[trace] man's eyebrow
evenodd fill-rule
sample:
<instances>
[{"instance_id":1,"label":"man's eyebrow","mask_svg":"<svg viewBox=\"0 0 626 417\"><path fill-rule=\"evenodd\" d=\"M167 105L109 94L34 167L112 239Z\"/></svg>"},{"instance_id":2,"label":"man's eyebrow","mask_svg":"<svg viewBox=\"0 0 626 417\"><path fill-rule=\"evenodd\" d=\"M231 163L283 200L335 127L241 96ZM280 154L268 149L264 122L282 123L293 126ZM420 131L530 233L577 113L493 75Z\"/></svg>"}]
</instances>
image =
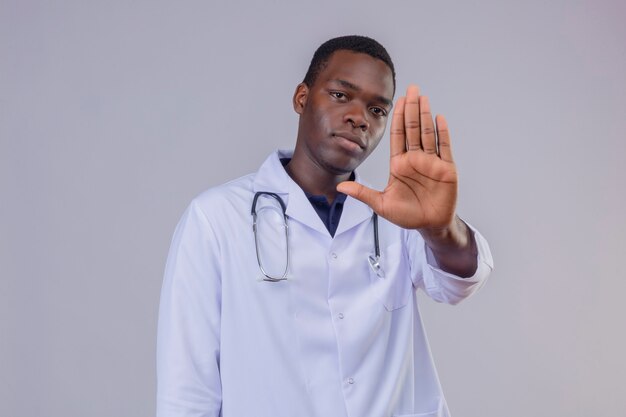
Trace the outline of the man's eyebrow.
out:
<instances>
[{"instance_id":1,"label":"man's eyebrow","mask_svg":"<svg viewBox=\"0 0 626 417\"><path fill-rule=\"evenodd\" d=\"M332 82L334 82L338 83L344 87L352 90L358 92L362 91L362 88L348 81L341 79L333 79ZM381 96L376 96L375 99L383 103L389 107L393 107L393 101L385 97Z\"/></svg>"},{"instance_id":2,"label":"man's eyebrow","mask_svg":"<svg viewBox=\"0 0 626 417\"><path fill-rule=\"evenodd\" d=\"M344 87L358 92L362 90L360 87L348 81L340 79L335 79L330 81L336 82L340 84Z\"/></svg>"}]
</instances>

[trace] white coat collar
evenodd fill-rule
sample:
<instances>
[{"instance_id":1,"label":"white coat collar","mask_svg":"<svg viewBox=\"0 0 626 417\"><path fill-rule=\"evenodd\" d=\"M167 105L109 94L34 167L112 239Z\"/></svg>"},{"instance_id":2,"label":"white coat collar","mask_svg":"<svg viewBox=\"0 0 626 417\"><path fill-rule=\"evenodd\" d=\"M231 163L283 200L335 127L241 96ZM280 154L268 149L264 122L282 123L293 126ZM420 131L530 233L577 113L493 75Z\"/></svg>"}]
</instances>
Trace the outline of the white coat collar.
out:
<instances>
[{"instance_id":1,"label":"white coat collar","mask_svg":"<svg viewBox=\"0 0 626 417\"><path fill-rule=\"evenodd\" d=\"M280 162L280 158L291 158L294 152L290 150L278 150L270 155L261 166L254 179L253 188L254 192L265 191L276 193L282 198L287 208L287 215L291 218L300 222L316 230L321 233L328 234L328 231L303 191L289 176ZM348 197L345 202L339 225L335 234L336 236L371 218L373 212L371 208L355 199ZM355 182L362 182L359 174L355 172Z\"/></svg>"}]
</instances>

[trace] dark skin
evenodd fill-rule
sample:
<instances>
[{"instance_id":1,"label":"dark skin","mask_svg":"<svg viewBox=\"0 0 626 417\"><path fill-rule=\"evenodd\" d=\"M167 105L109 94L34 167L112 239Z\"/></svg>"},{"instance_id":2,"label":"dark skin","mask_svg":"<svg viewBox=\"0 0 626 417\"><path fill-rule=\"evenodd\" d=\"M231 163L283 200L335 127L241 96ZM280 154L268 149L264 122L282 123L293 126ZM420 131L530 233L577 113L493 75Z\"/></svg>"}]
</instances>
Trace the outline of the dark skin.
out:
<instances>
[{"instance_id":1,"label":"dark skin","mask_svg":"<svg viewBox=\"0 0 626 417\"><path fill-rule=\"evenodd\" d=\"M302 189L311 194L325 195L330 203L340 191L367 204L378 214L400 227L418 230L432 251L441 270L463 277L473 276L477 267L477 252L471 230L455 213L458 183L457 171L452 156L447 121L440 115L433 121L427 96L420 96L418 86L409 86L406 97L400 97L395 104L391 125L390 142L391 158L388 184L381 193L349 180L351 173L367 158L380 142L391 112L394 89L391 70L384 62L365 54L341 50L333 53L311 87L302 83L297 86L293 99L294 110L300 115L298 134L293 157L287 167L287 172Z\"/></svg>"}]
</instances>

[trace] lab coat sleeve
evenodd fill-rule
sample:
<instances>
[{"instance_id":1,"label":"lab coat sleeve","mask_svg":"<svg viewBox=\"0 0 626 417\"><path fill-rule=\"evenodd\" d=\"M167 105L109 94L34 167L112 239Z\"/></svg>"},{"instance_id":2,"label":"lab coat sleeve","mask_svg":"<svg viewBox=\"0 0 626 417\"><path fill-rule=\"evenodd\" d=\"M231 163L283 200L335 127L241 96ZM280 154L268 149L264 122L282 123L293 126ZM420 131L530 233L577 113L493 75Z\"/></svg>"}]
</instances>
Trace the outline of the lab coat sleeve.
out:
<instances>
[{"instance_id":1,"label":"lab coat sleeve","mask_svg":"<svg viewBox=\"0 0 626 417\"><path fill-rule=\"evenodd\" d=\"M221 291L219 249L213 230L197 203L192 202L176 228L167 260L160 302L157 343L157 417L219 417L221 407L221 386L219 369L220 351L220 329Z\"/></svg>"},{"instance_id":2,"label":"lab coat sleeve","mask_svg":"<svg viewBox=\"0 0 626 417\"><path fill-rule=\"evenodd\" d=\"M411 275L415 286L421 288L435 301L454 305L469 297L484 285L493 268L493 259L487 242L484 238L475 228L468 224L473 234L478 251L477 260L477 269L473 276L465 278L454 275L444 271L439 268L432 252L417 231L409 231L408 244L412 271Z\"/></svg>"}]
</instances>

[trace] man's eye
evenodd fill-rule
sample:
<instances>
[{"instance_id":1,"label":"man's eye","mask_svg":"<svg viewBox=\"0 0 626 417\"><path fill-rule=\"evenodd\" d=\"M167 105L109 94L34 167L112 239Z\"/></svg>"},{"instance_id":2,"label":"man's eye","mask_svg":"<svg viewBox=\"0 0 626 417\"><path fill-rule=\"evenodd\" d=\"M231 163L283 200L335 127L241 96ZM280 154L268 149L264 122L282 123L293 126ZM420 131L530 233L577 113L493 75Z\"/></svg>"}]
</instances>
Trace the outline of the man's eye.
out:
<instances>
[{"instance_id":1,"label":"man's eye","mask_svg":"<svg viewBox=\"0 0 626 417\"><path fill-rule=\"evenodd\" d=\"M329 94L335 98L340 100L346 98L346 95L344 93L340 92L332 92Z\"/></svg>"},{"instance_id":2,"label":"man's eye","mask_svg":"<svg viewBox=\"0 0 626 417\"><path fill-rule=\"evenodd\" d=\"M377 116L386 116L387 112L383 109L378 107L372 107L370 110L371 112Z\"/></svg>"}]
</instances>

